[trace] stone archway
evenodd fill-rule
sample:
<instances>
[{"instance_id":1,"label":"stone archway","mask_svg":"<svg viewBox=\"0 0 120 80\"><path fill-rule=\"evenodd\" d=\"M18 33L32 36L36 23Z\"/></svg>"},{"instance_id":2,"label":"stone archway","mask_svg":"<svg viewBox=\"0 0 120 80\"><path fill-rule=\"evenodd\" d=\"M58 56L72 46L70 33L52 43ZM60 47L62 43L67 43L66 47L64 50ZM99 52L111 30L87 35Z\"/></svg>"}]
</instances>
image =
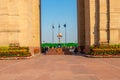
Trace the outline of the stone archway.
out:
<instances>
[{"instance_id":1,"label":"stone archway","mask_svg":"<svg viewBox=\"0 0 120 80\"><path fill-rule=\"evenodd\" d=\"M41 47L41 0L18 0L20 1L14 0L0 0L0 23L1 21L0 26L2 26L0 30L0 38L1 38L0 42L0 46L7 46L11 43L19 43L21 47L22 46L26 46L30 48L30 52L34 53L34 50L42 48ZM81 48L85 48L85 52L87 52L89 51L90 41L90 27L89 8L89 0L77 0L78 22L78 43L80 47Z\"/></svg>"},{"instance_id":2,"label":"stone archway","mask_svg":"<svg viewBox=\"0 0 120 80\"><path fill-rule=\"evenodd\" d=\"M78 26L78 44L81 49L84 49L84 52L89 52L90 48L90 11L89 0L77 0L77 12ZM41 0L40 0L40 4L41 4ZM41 10L40 11L41 13Z\"/></svg>"},{"instance_id":3,"label":"stone archway","mask_svg":"<svg viewBox=\"0 0 120 80\"><path fill-rule=\"evenodd\" d=\"M105 44L103 43L108 44L119 44L120 42L120 29L118 25L120 25L119 20L120 13L119 15L118 12L120 8L119 4L120 2L119 0L116 1L118 2L116 2L113 0L103 0L105 1L97 0L77 0L77 10L78 32L78 44L80 48L84 50L84 52L89 52L90 50L90 45L94 45ZM37 21L39 25L40 22L38 22L41 17L38 19L39 14L35 12L39 12L39 10L42 11L36 7L37 5L33 4L35 5L34 8L33 12L36 14L37 14L37 16L33 16ZM40 42L37 40L41 39L40 37L42 36L38 35L38 34L40 30L38 26L38 24L36 29L36 30L39 29L38 33L34 34L37 35L37 38L39 37L39 39L36 40L35 38L33 44L35 41ZM36 0L36 4L37 3L39 2L41 5L41 1L40 0ZM116 35L114 35L112 34L116 33ZM39 8L41 6L40 4Z\"/></svg>"},{"instance_id":4,"label":"stone archway","mask_svg":"<svg viewBox=\"0 0 120 80\"><path fill-rule=\"evenodd\" d=\"M80 48L83 49L84 49L85 52L89 52L90 48L90 45L97 45L102 43L111 44L120 44L120 26L119 28L120 22L120 14L118 14L120 10L120 5L119 7L120 1L120 0L115 1L113 0L77 0L77 9L78 33L78 43ZM41 10L41 0L0 0L0 46L9 46L10 43L19 43L21 47L22 46L29 47L31 52L34 52L35 49L40 49L41 47L41 14L40 16Z\"/></svg>"},{"instance_id":5,"label":"stone archway","mask_svg":"<svg viewBox=\"0 0 120 80\"><path fill-rule=\"evenodd\" d=\"M77 19L78 23L78 44L81 49L84 49L84 52L89 52L90 48L90 11L89 0L77 0L77 17L78 21ZM33 24L35 25L32 25L36 28L34 28L35 30L33 31L34 33L33 43L35 46L30 47L32 53L36 47L37 48L41 49L41 0L36 0L32 3L34 3L33 8L33 15L34 13L33 17L34 21ZM38 8L38 4L39 2L39 6Z\"/></svg>"}]
</instances>

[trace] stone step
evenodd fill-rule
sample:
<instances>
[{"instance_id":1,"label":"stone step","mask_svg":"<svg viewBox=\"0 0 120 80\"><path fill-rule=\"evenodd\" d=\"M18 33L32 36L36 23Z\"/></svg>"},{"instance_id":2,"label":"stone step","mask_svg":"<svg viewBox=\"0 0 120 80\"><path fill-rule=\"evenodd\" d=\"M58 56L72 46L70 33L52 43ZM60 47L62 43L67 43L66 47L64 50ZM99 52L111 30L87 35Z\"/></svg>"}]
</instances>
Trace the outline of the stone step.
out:
<instances>
[{"instance_id":1,"label":"stone step","mask_svg":"<svg viewBox=\"0 0 120 80\"><path fill-rule=\"evenodd\" d=\"M45 54L48 55L64 55L64 53L62 49L63 48L56 48L54 49L49 49L47 53Z\"/></svg>"},{"instance_id":2,"label":"stone step","mask_svg":"<svg viewBox=\"0 0 120 80\"><path fill-rule=\"evenodd\" d=\"M72 55L73 53L68 50L70 49L60 48L55 48L53 49L49 49L47 53L45 54L48 55Z\"/></svg>"}]
</instances>

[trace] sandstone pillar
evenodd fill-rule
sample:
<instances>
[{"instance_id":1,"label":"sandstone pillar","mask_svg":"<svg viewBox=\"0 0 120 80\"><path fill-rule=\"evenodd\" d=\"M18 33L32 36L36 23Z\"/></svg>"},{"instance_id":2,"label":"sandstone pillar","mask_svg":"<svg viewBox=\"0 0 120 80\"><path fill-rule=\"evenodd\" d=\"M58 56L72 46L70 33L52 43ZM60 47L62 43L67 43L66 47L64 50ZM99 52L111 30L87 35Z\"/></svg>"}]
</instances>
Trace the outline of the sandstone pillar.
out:
<instances>
[{"instance_id":1,"label":"sandstone pillar","mask_svg":"<svg viewBox=\"0 0 120 80\"><path fill-rule=\"evenodd\" d=\"M109 20L110 24L109 22L110 26L110 44L120 44L120 0L109 0L109 10L110 14L109 12L110 18L110 22Z\"/></svg>"},{"instance_id":2,"label":"sandstone pillar","mask_svg":"<svg viewBox=\"0 0 120 80\"><path fill-rule=\"evenodd\" d=\"M33 47L36 47L40 49L41 35L41 19L40 14L41 16L41 9L40 11L41 7L40 9L41 4L41 0L33 0L33 4L34 2L33 7Z\"/></svg>"},{"instance_id":3,"label":"sandstone pillar","mask_svg":"<svg viewBox=\"0 0 120 80\"><path fill-rule=\"evenodd\" d=\"M100 28L100 5L99 0L95 0L95 7L94 5L95 9L95 19L94 32L94 45L97 46L99 45L100 35L100 30L99 32Z\"/></svg>"},{"instance_id":4,"label":"sandstone pillar","mask_svg":"<svg viewBox=\"0 0 120 80\"><path fill-rule=\"evenodd\" d=\"M89 52L90 50L90 44L91 42L90 37L91 39L90 34L90 0L84 0L85 2L85 52Z\"/></svg>"},{"instance_id":5,"label":"sandstone pillar","mask_svg":"<svg viewBox=\"0 0 120 80\"><path fill-rule=\"evenodd\" d=\"M83 51L84 49L85 52L89 52L90 44L90 17L89 4L89 0L77 0L77 4L78 8L77 6L78 12L78 44L81 50Z\"/></svg>"},{"instance_id":6,"label":"sandstone pillar","mask_svg":"<svg viewBox=\"0 0 120 80\"><path fill-rule=\"evenodd\" d=\"M106 0L107 6L106 5L107 9L107 42L109 45L110 41L110 0Z\"/></svg>"},{"instance_id":7,"label":"sandstone pillar","mask_svg":"<svg viewBox=\"0 0 120 80\"><path fill-rule=\"evenodd\" d=\"M108 36L107 33L107 26L108 28L107 20L107 16L108 18L107 13L107 1L105 0L100 0L100 44L103 44L108 43L107 36Z\"/></svg>"}]
</instances>

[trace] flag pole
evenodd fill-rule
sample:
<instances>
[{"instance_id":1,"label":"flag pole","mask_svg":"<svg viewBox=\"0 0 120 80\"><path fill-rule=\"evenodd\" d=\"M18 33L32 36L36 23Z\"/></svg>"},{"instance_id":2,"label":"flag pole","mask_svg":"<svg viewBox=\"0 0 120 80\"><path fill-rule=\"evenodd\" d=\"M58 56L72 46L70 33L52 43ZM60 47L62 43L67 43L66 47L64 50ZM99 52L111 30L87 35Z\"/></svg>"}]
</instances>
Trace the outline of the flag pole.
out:
<instances>
[{"instance_id":1,"label":"flag pole","mask_svg":"<svg viewBox=\"0 0 120 80\"><path fill-rule=\"evenodd\" d=\"M66 36L66 24L64 24L65 32L65 45L67 43Z\"/></svg>"},{"instance_id":2,"label":"flag pole","mask_svg":"<svg viewBox=\"0 0 120 80\"><path fill-rule=\"evenodd\" d=\"M54 43L54 25L52 25L52 43Z\"/></svg>"}]
</instances>

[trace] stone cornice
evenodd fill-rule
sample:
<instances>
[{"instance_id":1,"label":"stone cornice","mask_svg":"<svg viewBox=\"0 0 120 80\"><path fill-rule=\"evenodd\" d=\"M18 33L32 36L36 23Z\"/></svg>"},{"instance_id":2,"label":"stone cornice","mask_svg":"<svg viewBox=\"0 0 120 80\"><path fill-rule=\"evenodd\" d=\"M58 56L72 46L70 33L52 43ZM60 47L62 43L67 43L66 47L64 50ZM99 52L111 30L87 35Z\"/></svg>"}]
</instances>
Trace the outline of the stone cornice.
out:
<instances>
[{"instance_id":1,"label":"stone cornice","mask_svg":"<svg viewBox=\"0 0 120 80\"><path fill-rule=\"evenodd\" d=\"M120 28L110 28L110 30L120 30ZM106 31L108 29L102 28L98 30L102 31Z\"/></svg>"},{"instance_id":2,"label":"stone cornice","mask_svg":"<svg viewBox=\"0 0 120 80\"><path fill-rule=\"evenodd\" d=\"M0 30L0 34L2 32L20 32L20 30Z\"/></svg>"},{"instance_id":3,"label":"stone cornice","mask_svg":"<svg viewBox=\"0 0 120 80\"><path fill-rule=\"evenodd\" d=\"M19 16L19 14L13 14L4 13L0 14L0 16Z\"/></svg>"}]
</instances>

